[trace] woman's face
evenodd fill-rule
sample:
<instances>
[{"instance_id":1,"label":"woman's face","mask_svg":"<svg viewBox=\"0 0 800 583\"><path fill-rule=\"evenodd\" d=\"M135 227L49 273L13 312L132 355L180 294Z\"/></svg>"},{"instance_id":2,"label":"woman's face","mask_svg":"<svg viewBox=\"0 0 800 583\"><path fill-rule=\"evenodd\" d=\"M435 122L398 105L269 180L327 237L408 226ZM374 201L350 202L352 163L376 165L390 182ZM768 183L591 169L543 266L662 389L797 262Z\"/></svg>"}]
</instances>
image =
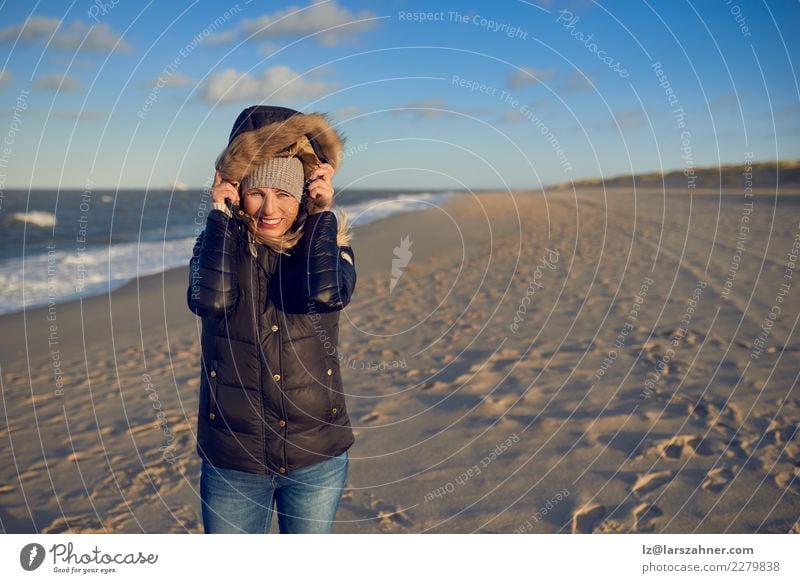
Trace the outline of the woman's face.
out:
<instances>
[{"instance_id":1,"label":"woman's face","mask_svg":"<svg viewBox=\"0 0 800 583\"><path fill-rule=\"evenodd\" d=\"M257 225L259 232L272 237L279 237L286 233L296 219L299 208L299 203L295 197L289 193L279 189L269 188L252 188L243 194L243 210L257 221Z\"/></svg>"}]
</instances>

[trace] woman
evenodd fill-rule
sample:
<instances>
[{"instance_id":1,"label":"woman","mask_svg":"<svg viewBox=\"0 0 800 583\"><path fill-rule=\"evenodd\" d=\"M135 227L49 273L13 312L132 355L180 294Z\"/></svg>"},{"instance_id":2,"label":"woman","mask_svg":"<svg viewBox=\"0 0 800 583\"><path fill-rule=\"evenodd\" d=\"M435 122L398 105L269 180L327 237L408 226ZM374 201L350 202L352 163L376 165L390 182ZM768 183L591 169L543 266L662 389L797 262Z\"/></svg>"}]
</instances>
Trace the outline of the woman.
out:
<instances>
[{"instance_id":1,"label":"woman","mask_svg":"<svg viewBox=\"0 0 800 583\"><path fill-rule=\"evenodd\" d=\"M348 305L357 280L345 213L339 221L334 213L331 179L341 160L344 140L321 114L304 114L285 108L254 105L239 114L227 146L217 159L211 211L194 247L187 300L191 311L202 318L201 371L197 450L201 458L201 498L205 533L266 533L270 528L273 504L277 505L280 533L329 533L348 473L348 450L354 441L344 397L337 353L339 311Z\"/></svg>"}]
</instances>

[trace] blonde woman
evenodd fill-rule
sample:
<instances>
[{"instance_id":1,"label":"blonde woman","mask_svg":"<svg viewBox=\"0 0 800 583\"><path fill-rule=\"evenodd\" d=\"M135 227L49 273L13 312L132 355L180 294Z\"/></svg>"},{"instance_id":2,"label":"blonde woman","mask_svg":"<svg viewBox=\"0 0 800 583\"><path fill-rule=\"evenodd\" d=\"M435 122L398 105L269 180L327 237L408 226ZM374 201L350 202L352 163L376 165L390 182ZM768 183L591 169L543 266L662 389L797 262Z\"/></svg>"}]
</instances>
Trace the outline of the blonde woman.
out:
<instances>
[{"instance_id":1,"label":"blonde woman","mask_svg":"<svg viewBox=\"0 0 800 583\"><path fill-rule=\"evenodd\" d=\"M277 510L280 533L329 533L347 477L349 449L354 442L342 386L337 349L339 312L348 305L356 284L355 260L345 213L334 213L332 177L341 160L344 141L323 114L305 114L282 107L255 106L245 109L235 122L228 145L218 158L212 194L213 201L204 232L198 237L190 264L188 307L202 319L202 349L197 451L201 458L201 501L205 533L265 533L269 530L274 506Z\"/></svg>"}]
</instances>

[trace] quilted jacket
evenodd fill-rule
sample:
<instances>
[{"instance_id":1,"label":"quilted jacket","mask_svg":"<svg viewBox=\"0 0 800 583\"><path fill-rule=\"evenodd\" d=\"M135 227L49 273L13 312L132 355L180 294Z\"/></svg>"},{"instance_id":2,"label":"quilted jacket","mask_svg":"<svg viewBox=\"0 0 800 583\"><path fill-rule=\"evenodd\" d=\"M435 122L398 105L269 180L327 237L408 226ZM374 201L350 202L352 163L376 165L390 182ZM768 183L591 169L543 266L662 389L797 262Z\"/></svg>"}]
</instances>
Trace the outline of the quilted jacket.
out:
<instances>
[{"instance_id":1,"label":"quilted jacket","mask_svg":"<svg viewBox=\"0 0 800 583\"><path fill-rule=\"evenodd\" d=\"M352 247L337 244L337 217L331 210L304 216L304 232L299 244L285 256L262 244L251 244L243 218L214 209L209 213L204 230L196 240L191 260L187 301L189 309L202 320L199 404L196 452L211 465L253 473L282 474L341 454L354 443L343 389L338 351L339 313L348 305L356 285L355 257Z\"/></svg>"}]
</instances>

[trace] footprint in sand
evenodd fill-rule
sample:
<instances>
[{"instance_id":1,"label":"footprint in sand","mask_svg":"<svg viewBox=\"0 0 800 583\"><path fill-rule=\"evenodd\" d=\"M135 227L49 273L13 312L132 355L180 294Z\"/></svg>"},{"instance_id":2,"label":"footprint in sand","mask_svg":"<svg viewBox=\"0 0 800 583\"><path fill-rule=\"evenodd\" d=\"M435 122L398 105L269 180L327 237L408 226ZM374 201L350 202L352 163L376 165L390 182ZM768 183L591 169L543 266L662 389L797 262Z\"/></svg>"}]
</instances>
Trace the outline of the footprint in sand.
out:
<instances>
[{"instance_id":1,"label":"footprint in sand","mask_svg":"<svg viewBox=\"0 0 800 583\"><path fill-rule=\"evenodd\" d=\"M377 411L373 411L359 418L359 422L364 424L368 424L380 419L384 416Z\"/></svg>"},{"instance_id":2,"label":"footprint in sand","mask_svg":"<svg viewBox=\"0 0 800 583\"><path fill-rule=\"evenodd\" d=\"M604 506L596 503L592 503L583 506L574 512L572 522L572 534L583 533L592 533L595 525L605 517L606 510Z\"/></svg>"},{"instance_id":3,"label":"footprint in sand","mask_svg":"<svg viewBox=\"0 0 800 583\"><path fill-rule=\"evenodd\" d=\"M778 472L773 477L776 485L783 490L790 492L796 495L800 495L800 468L796 467L791 470Z\"/></svg>"},{"instance_id":4,"label":"footprint in sand","mask_svg":"<svg viewBox=\"0 0 800 583\"><path fill-rule=\"evenodd\" d=\"M81 515L77 516L60 516L54 519L49 525L42 528L41 531L44 534L73 534L77 533L86 534L105 534L112 531L105 525L102 524L99 516L93 515Z\"/></svg>"},{"instance_id":5,"label":"footprint in sand","mask_svg":"<svg viewBox=\"0 0 800 583\"><path fill-rule=\"evenodd\" d=\"M655 530L655 525L651 519L661 516L664 512L657 506L649 501L643 501L635 507L633 511L633 518L634 530L638 532L651 532Z\"/></svg>"},{"instance_id":6,"label":"footprint in sand","mask_svg":"<svg viewBox=\"0 0 800 583\"><path fill-rule=\"evenodd\" d=\"M657 332L654 334L664 338L679 338L688 345L695 345L701 342L706 335L702 332L692 329L682 330L677 328L672 330L667 330L665 329Z\"/></svg>"},{"instance_id":7,"label":"footprint in sand","mask_svg":"<svg viewBox=\"0 0 800 583\"><path fill-rule=\"evenodd\" d=\"M652 446L644 450L638 457L645 457L656 455L668 461L683 461L696 454L701 455L710 455L721 452L715 450L710 441L699 436L688 434L683 435L677 435L665 440L658 441Z\"/></svg>"},{"instance_id":8,"label":"footprint in sand","mask_svg":"<svg viewBox=\"0 0 800 583\"><path fill-rule=\"evenodd\" d=\"M684 376L688 370L688 365L682 361L665 358L666 346L662 347L662 342L654 340L649 340L642 345L642 353L641 362L646 368L651 369L658 366L659 376L666 377L673 375L680 377Z\"/></svg>"},{"instance_id":9,"label":"footprint in sand","mask_svg":"<svg viewBox=\"0 0 800 583\"><path fill-rule=\"evenodd\" d=\"M353 499L353 483L348 480L345 485L344 490L341 496L340 501L349 501Z\"/></svg>"},{"instance_id":10,"label":"footprint in sand","mask_svg":"<svg viewBox=\"0 0 800 583\"><path fill-rule=\"evenodd\" d=\"M487 396L481 404L482 408L493 415L501 415L509 410L513 404L518 398L513 395L508 395L504 397Z\"/></svg>"},{"instance_id":11,"label":"footprint in sand","mask_svg":"<svg viewBox=\"0 0 800 583\"><path fill-rule=\"evenodd\" d=\"M631 490L635 495L640 496L649 493L663 485L669 482L673 479L673 472L670 470L664 470L641 475L639 475Z\"/></svg>"},{"instance_id":12,"label":"footprint in sand","mask_svg":"<svg viewBox=\"0 0 800 583\"><path fill-rule=\"evenodd\" d=\"M738 469L738 465L733 467L719 467L709 471L701 485L701 488L709 492L718 493L725 489L734 478Z\"/></svg>"},{"instance_id":13,"label":"footprint in sand","mask_svg":"<svg viewBox=\"0 0 800 583\"><path fill-rule=\"evenodd\" d=\"M729 424L737 426L741 425L741 412L731 403L714 403L701 395L696 397L690 396L685 397L688 401L687 409L689 414L698 419L703 421L708 420L713 420L717 421L722 420L727 421Z\"/></svg>"},{"instance_id":14,"label":"footprint in sand","mask_svg":"<svg viewBox=\"0 0 800 583\"><path fill-rule=\"evenodd\" d=\"M627 529L624 524L616 520L610 519L603 522L592 531L595 534L625 533Z\"/></svg>"},{"instance_id":15,"label":"footprint in sand","mask_svg":"<svg viewBox=\"0 0 800 583\"><path fill-rule=\"evenodd\" d=\"M409 515L409 508L404 509L399 506L387 503L373 494L358 488L354 488L351 482L347 480L341 500L343 508L352 513L361 521L375 521L379 530L387 533L406 532L418 522Z\"/></svg>"},{"instance_id":16,"label":"footprint in sand","mask_svg":"<svg viewBox=\"0 0 800 583\"><path fill-rule=\"evenodd\" d=\"M773 420L765 432L761 445L784 445L789 443L797 437L800 430L800 424L783 424L777 420Z\"/></svg>"},{"instance_id":17,"label":"footprint in sand","mask_svg":"<svg viewBox=\"0 0 800 583\"><path fill-rule=\"evenodd\" d=\"M405 511L398 506L388 504L370 495L371 500L370 505L371 509L376 512L376 518L380 529L386 532L401 530L405 530L411 527L414 523Z\"/></svg>"},{"instance_id":18,"label":"footprint in sand","mask_svg":"<svg viewBox=\"0 0 800 583\"><path fill-rule=\"evenodd\" d=\"M438 381L433 382L429 381L420 386L420 390L425 391L431 391L435 393L448 392L452 390L453 386L449 383Z\"/></svg>"}]
</instances>

